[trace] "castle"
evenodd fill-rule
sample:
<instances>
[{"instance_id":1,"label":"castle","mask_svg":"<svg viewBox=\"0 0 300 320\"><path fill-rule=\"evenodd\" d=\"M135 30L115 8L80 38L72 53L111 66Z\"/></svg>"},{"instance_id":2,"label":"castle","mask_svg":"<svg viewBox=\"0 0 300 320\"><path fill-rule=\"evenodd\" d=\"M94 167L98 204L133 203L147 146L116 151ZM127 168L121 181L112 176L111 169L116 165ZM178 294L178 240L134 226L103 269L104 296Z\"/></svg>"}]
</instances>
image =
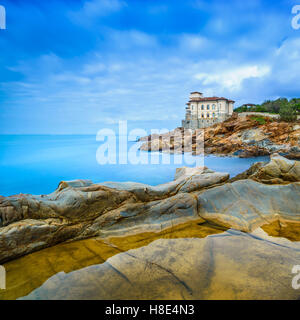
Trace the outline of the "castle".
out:
<instances>
[{"instance_id":1,"label":"castle","mask_svg":"<svg viewBox=\"0 0 300 320\"><path fill-rule=\"evenodd\" d=\"M204 97L202 93L198 92L192 92L190 95L190 99L188 103L187 103L185 120L182 121L182 127L188 129L198 129L208 127L216 123L221 122L229 118L232 114L235 101L222 97Z\"/></svg>"}]
</instances>

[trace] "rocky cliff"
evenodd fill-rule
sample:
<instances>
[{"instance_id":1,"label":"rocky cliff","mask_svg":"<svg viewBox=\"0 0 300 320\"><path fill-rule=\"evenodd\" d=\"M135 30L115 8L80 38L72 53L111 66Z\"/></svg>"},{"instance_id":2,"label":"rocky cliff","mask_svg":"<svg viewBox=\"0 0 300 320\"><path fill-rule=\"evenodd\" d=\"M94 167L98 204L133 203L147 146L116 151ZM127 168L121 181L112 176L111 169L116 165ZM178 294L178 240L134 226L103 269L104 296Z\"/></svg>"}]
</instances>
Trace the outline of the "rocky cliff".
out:
<instances>
[{"instance_id":1,"label":"rocky cliff","mask_svg":"<svg viewBox=\"0 0 300 320\"><path fill-rule=\"evenodd\" d=\"M195 154L209 154L228 155L242 157L251 157L267 155L278 152L290 159L300 159L300 122L288 123L266 118L250 116L239 118L235 113L231 118L224 122L205 129L192 131L178 128L168 133L160 135L154 135L140 139L145 142L141 145L140 150L147 151L182 152L184 147L186 151Z\"/></svg>"},{"instance_id":2,"label":"rocky cliff","mask_svg":"<svg viewBox=\"0 0 300 320\"><path fill-rule=\"evenodd\" d=\"M56 191L48 195L35 196L31 195L20 195L0 198L0 264L18 257L61 242L92 237L105 237L134 234L147 231L156 232L183 222L197 219L224 228L234 228L242 231L249 232L266 223L290 221L300 223L300 162L286 159L277 154L273 154L269 163L257 163L246 172L229 181L229 174L216 172L205 168L183 168L177 169L174 181L162 185L152 186L136 183L114 183L94 184L90 181L80 180L60 183Z\"/></svg>"}]
</instances>

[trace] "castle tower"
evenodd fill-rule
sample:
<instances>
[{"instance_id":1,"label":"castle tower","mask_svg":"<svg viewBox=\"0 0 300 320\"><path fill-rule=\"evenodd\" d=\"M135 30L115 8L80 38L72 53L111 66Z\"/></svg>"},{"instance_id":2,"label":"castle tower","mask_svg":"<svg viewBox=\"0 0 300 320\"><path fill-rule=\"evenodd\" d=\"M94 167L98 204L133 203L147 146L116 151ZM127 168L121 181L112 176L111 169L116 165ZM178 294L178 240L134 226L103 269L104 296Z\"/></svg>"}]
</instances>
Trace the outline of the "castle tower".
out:
<instances>
[{"instance_id":1,"label":"castle tower","mask_svg":"<svg viewBox=\"0 0 300 320\"><path fill-rule=\"evenodd\" d=\"M199 92L191 92L190 95L190 100L196 99L199 98L203 98L203 93Z\"/></svg>"}]
</instances>

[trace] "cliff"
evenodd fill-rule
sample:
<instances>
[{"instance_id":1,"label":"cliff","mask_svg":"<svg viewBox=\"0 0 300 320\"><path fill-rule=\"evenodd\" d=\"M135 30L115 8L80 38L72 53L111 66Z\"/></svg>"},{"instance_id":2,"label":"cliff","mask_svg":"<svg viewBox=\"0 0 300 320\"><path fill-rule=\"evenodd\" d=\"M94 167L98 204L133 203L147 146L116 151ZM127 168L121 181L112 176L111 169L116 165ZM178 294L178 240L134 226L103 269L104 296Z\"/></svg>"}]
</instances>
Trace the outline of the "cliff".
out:
<instances>
[{"instance_id":1,"label":"cliff","mask_svg":"<svg viewBox=\"0 0 300 320\"><path fill-rule=\"evenodd\" d=\"M278 121L273 119L254 116L250 116L239 118L235 113L231 118L223 122L202 130L185 130L178 128L168 133L160 135L153 135L140 139L145 142L141 145L140 150L147 151L182 152L183 149L196 155L204 153L209 154L225 155L241 157L251 157L267 155L277 152L290 159L300 159L300 122L287 123Z\"/></svg>"}]
</instances>

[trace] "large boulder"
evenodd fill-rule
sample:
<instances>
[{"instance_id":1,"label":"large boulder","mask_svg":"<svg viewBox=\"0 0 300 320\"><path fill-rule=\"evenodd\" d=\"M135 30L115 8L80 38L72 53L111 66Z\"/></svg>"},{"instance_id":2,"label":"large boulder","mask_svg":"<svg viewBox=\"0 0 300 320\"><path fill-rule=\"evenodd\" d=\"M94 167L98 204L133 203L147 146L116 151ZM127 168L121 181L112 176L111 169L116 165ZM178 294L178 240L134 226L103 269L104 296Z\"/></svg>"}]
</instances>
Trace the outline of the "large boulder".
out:
<instances>
[{"instance_id":1,"label":"large boulder","mask_svg":"<svg viewBox=\"0 0 300 320\"><path fill-rule=\"evenodd\" d=\"M266 139L267 137L264 133L260 128L256 128L254 129L250 129L242 131L241 138L243 143L247 143L256 142Z\"/></svg>"},{"instance_id":2,"label":"large boulder","mask_svg":"<svg viewBox=\"0 0 300 320\"><path fill-rule=\"evenodd\" d=\"M300 162L295 160L289 160L280 155L276 153L271 155L271 159L270 162L266 163L261 162L253 164L247 171L238 175L230 181L234 181L244 179L250 179L267 184L287 184L293 182L300 182Z\"/></svg>"},{"instance_id":3,"label":"large boulder","mask_svg":"<svg viewBox=\"0 0 300 320\"><path fill-rule=\"evenodd\" d=\"M250 180L241 180L215 187L198 193L198 201L199 215L205 220L218 225L247 232L251 232L256 228L266 223L270 223L274 221L289 221L300 222L300 183L291 183L287 185L267 185L248 179Z\"/></svg>"}]
</instances>

